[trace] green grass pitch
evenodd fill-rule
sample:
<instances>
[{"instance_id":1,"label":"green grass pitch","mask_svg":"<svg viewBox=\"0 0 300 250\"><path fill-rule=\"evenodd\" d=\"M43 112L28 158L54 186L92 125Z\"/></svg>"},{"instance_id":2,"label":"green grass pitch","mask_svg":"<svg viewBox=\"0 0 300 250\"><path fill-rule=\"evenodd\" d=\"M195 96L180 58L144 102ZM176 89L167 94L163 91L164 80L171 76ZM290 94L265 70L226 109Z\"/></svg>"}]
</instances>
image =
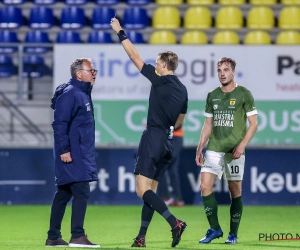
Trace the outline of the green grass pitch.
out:
<instances>
[{"instance_id":1,"label":"green grass pitch","mask_svg":"<svg viewBox=\"0 0 300 250\"><path fill-rule=\"evenodd\" d=\"M244 250L251 249L275 250L300 249L300 240L286 240L266 241L264 237L259 241L259 234L275 235L279 234L280 238L284 235L291 234L293 238L300 237L300 206L245 206L239 232L237 245L225 245L224 243L227 237L229 228L229 206L219 206L219 220L224 232L223 238L217 239L208 244L199 244L198 242L205 234L208 228L208 224L202 206L186 206L182 207L170 207L171 212L177 217L186 221L188 226L182 237L180 244L175 249L211 249L215 250L240 249ZM88 236L91 241L101 245L101 249L132 249L130 246L139 229L141 206L95 206L89 205L87 212L85 223L85 229ZM23 249L49 249L44 246L49 223L50 206L0 206L0 250L12 249L16 250ZM147 249L171 249L171 234L169 225L160 215L156 213L150 226L148 232L146 239ZM62 227L62 233L63 237L67 242L70 238L70 206L68 206L64 219ZM52 248L50 249L67 249L65 248Z\"/></svg>"}]
</instances>

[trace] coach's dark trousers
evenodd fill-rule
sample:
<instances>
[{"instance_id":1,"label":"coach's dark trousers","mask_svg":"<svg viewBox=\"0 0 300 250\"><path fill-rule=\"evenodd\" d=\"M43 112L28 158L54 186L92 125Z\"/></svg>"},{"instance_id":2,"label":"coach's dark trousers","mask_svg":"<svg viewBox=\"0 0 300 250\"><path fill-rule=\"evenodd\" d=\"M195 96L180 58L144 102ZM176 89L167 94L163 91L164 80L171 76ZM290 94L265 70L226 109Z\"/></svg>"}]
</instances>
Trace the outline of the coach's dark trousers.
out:
<instances>
[{"instance_id":1,"label":"coach's dark trousers","mask_svg":"<svg viewBox=\"0 0 300 250\"><path fill-rule=\"evenodd\" d=\"M87 204L90 192L89 182L78 182L76 183L71 183L66 185L58 186L57 192L55 193L52 205L50 219L50 228L48 232L48 239L55 240L62 237L61 234L61 226L67 204L73 196L72 207L71 228L72 238L77 238L85 235L83 226L86 212Z\"/></svg>"}]
</instances>

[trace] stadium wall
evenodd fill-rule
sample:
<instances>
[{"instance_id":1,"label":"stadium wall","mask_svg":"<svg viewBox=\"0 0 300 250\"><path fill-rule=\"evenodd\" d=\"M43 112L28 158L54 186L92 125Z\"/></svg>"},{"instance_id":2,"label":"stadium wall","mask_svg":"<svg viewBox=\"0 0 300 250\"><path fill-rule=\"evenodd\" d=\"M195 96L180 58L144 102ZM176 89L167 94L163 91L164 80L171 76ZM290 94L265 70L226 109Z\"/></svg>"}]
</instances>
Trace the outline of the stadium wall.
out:
<instances>
[{"instance_id":1,"label":"stadium wall","mask_svg":"<svg viewBox=\"0 0 300 250\"><path fill-rule=\"evenodd\" d=\"M299 150L293 149L247 149L246 154L246 166L243 184L243 197L245 205L300 205L300 174L299 170L300 158ZM1 148L0 153L0 204L4 205L19 204L50 204L55 191L54 168L52 149ZM136 149L107 149L97 148L96 153L99 181L90 184L91 192L89 203L103 205L107 204L116 205L141 204L141 200L135 195L135 178L133 172ZM196 205L201 203L201 196L199 190L199 168L194 164L195 148L185 148L182 153L180 173L183 196L186 203ZM214 190L217 199L220 204L228 204L230 201L227 188L226 181L222 180L215 183Z\"/></svg>"}]
</instances>

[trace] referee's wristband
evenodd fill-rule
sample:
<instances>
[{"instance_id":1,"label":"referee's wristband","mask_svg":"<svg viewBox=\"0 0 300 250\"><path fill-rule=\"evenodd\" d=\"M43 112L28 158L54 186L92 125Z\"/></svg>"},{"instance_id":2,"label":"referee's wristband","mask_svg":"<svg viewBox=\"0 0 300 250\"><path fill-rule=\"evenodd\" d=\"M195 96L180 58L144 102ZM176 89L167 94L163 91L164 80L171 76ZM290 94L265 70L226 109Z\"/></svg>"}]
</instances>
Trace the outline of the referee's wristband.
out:
<instances>
[{"instance_id":1,"label":"referee's wristband","mask_svg":"<svg viewBox=\"0 0 300 250\"><path fill-rule=\"evenodd\" d=\"M117 34L120 41L121 42L127 39L128 39L128 38L125 33L124 30L120 30Z\"/></svg>"}]
</instances>

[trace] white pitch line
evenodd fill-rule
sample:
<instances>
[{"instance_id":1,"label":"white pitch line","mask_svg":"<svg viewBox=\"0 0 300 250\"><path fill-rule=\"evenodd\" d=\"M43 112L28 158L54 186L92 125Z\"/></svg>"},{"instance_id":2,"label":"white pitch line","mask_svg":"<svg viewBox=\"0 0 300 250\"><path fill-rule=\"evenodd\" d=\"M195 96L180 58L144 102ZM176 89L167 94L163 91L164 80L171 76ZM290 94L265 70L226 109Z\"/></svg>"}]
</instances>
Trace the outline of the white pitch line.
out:
<instances>
[{"instance_id":1,"label":"white pitch line","mask_svg":"<svg viewBox=\"0 0 300 250\"><path fill-rule=\"evenodd\" d=\"M0 180L0 185L46 185L46 180L2 180L1 182Z\"/></svg>"}]
</instances>

